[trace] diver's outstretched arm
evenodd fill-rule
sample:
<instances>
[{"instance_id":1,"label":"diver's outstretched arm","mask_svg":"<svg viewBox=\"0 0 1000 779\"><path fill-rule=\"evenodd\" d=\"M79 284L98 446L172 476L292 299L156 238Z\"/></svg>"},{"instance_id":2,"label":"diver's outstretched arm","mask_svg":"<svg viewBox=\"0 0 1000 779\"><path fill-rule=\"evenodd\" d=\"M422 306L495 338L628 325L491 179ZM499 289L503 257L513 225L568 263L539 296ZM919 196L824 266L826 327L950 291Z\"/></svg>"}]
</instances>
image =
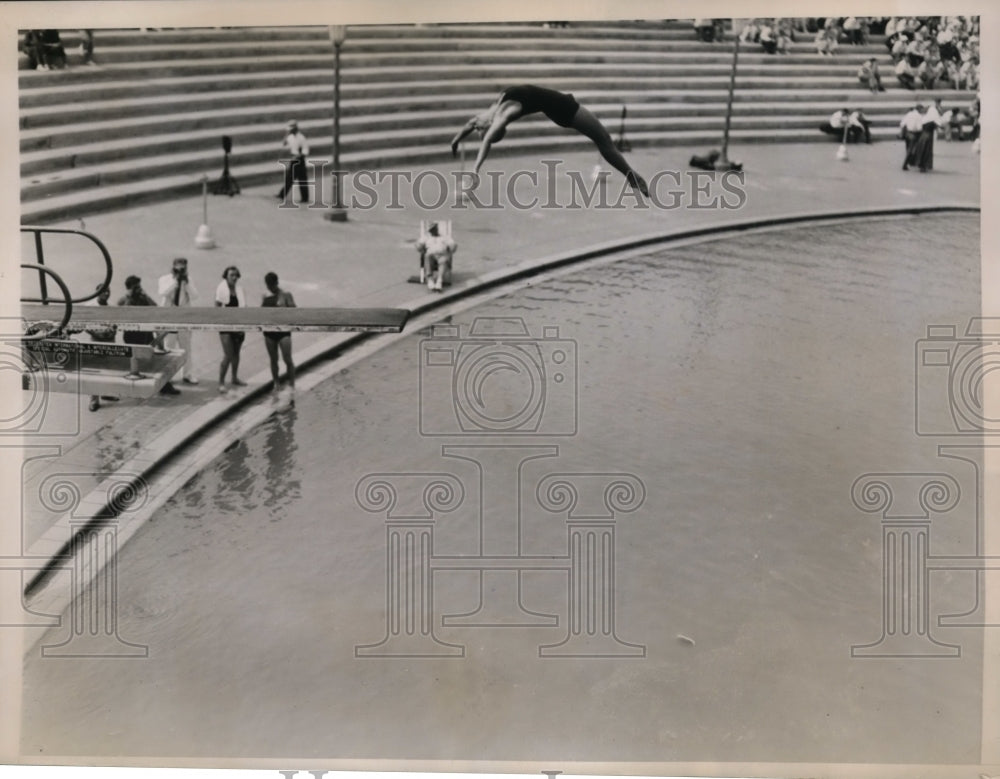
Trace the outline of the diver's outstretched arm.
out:
<instances>
[{"instance_id":1,"label":"diver's outstretched arm","mask_svg":"<svg viewBox=\"0 0 1000 779\"><path fill-rule=\"evenodd\" d=\"M477 117L472 117L454 137L451 143L451 148L453 156L457 156L458 152L458 147L462 140L475 130Z\"/></svg>"},{"instance_id":2,"label":"diver's outstretched arm","mask_svg":"<svg viewBox=\"0 0 1000 779\"><path fill-rule=\"evenodd\" d=\"M489 128L484 134L474 167L474 173L478 174L480 168L488 155L493 143L500 140L505 134L507 126L516 119L520 117L523 109L519 102L512 101L501 106L494 115Z\"/></svg>"}]
</instances>

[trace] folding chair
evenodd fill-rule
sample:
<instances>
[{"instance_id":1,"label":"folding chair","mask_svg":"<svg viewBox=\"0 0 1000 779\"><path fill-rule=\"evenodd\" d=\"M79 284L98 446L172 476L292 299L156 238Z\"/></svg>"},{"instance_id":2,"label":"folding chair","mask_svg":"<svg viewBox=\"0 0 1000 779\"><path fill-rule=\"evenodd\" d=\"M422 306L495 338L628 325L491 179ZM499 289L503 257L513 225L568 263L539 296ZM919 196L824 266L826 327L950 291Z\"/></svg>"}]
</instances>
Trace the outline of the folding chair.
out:
<instances>
[{"instance_id":1,"label":"folding chair","mask_svg":"<svg viewBox=\"0 0 1000 779\"><path fill-rule=\"evenodd\" d=\"M418 244L422 244L430 235L429 229L431 224L437 223L438 228L438 235L450 239L452 238L452 220L421 220ZM419 255L419 275L409 277L408 282L424 284L431 271L425 250L420 250ZM451 284L451 276L452 268L450 262L444 269L443 284L447 286Z\"/></svg>"}]
</instances>

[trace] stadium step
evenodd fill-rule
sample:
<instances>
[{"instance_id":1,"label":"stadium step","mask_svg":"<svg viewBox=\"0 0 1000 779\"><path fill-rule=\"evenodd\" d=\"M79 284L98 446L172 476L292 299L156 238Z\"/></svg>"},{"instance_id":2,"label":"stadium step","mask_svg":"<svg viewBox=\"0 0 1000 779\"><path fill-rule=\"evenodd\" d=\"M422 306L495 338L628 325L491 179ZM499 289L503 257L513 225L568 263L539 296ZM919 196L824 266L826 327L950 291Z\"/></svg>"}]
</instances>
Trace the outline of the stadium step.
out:
<instances>
[{"instance_id":1,"label":"stadium step","mask_svg":"<svg viewBox=\"0 0 1000 779\"><path fill-rule=\"evenodd\" d=\"M281 181L280 140L287 119L295 117L309 137L314 160L330 159L333 52L326 27L95 31L96 68L75 66L77 32L63 35L72 66L62 71L19 72L22 221L52 220L200 192L202 179L221 172L221 135L232 139L231 173L245 185ZM617 134L623 105L627 108L626 134L633 146L718 145L724 120L733 50L732 40L709 44L696 40L690 19L681 21L574 24L565 28L539 24L384 26L350 27L342 53L340 157L345 168L450 163L449 139L470 114L486 108L503 87L515 83L539 83L573 93ZM860 60L873 55L882 62L885 83L892 85L891 63L883 41L875 37L867 46L843 46L838 56L819 57L809 35L800 36L788 55L767 55L756 45L741 45L731 132L734 142L829 140L817 128L836 108L861 106L879 138L894 137L900 118L919 96L897 88L873 96L856 81ZM586 148L586 140L532 116L512 126L493 154L515 154ZM944 90L919 94L920 100L938 96L953 104L971 102L973 93Z\"/></svg>"}]
</instances>

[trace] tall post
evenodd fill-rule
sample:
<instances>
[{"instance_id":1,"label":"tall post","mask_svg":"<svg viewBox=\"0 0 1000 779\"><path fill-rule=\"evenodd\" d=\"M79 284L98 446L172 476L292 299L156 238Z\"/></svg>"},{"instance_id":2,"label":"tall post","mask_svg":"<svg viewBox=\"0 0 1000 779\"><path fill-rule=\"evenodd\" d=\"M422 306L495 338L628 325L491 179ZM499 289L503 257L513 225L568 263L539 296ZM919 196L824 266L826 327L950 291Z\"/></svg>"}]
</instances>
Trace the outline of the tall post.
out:
<instances>
[{"instance_id":1,"label":"tall post","mask_svg":"<svg viewBox=\"0 0 1000 779\"><path fill-rule=\"evenodd\" d=\"M334 48L333 132L332 143L333 169L333 204L331 209L324 214L327 220L333 222L342 222L347 221L347 212L342 202L340 164L340 51L343 44L346 39L347 27L342 25L329 26L329 35Z\"/></svg>"},{"instance_id":2,"label":"tall post","mask_svg":"<svg viewBox=\"0 0 1000 779\"><path fill-rule=\"evenodd\" d=\"M731 164L728 158L728 147L732 109L734 95L740 37L734 30L734 45L726 113L721 154L715 164L716 169L728 170Z\"/></svg>"}]
</instances>

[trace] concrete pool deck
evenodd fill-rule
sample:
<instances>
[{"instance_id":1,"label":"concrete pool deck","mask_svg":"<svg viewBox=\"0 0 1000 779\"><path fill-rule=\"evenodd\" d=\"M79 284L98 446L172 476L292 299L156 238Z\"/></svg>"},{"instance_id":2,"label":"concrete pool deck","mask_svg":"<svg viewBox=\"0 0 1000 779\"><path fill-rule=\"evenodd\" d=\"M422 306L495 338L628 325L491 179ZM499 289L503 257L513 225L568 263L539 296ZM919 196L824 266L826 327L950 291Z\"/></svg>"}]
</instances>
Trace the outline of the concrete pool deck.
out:
<instances>
[{"instance_id":1,"label":"concrete pool deck","mask_svg":"<svg viewBox=\"0 0 1000 779\"><path fill-rule=\"evenodd\" d=\"M345 224L325 221L322 208L280 208L275 198L281 172L276 170L274 187L250 189L235 197L208 197L208 219L217 248L195 249L194 238L202 219L202 200L176 201L87 218L85 228L105 242L115 263L112 296L118 299L126 275L138 274L151 294L174 256L187 256L200 305L209 305L224 267L239 265L250 305L261 299L264 272L275 270L301 306L401 307L416 311L500 279L607 249L673 235L797 217L943 207L979 207L980 160L967 143L937 143L934 172L901 171L902 142L850 147L850 162L836 160L836 144L764 145L739 148L730 156L745 163L745 180L729 179L729 188L686 165L692 148L642 149L629 153L630 162L651 181L657 171L677 171L660 179L661 204L637 209L631 196L623 198L624 208L572 207L568 171L589 185L596 153L565 155L550 191L544 165L535 157L494 157L483 170L499 172L500 208L431 208L438 178L426 175L423 205L402 175L394 203L363 197ZM260 337L246 339L240 373L249 386L237 391L218 392L219 345L213 334L195 333L192 353L197 386L178 383L181 395L105 403L96 413L87 410L88 396L54 395L43 410L43 436L25 441L45 449L23 463L21 556L40 568L64 551L73 532L102 511L125 485L142 485L137 498L127 497L117 533L120 545L142 521L247 428L266 419L276 408L267 398L270 375ZM421 219L451 219L457 247L454 286L439 296L406 280L417 270L415 244ZM294 342L298 365L320 360L356 337L351 334L296 334ZM52 614L65 605L68 589L54 584L64 569L33 594L32 609ZM50 499L56 484L69 480L80 497L71 507ZM100 277L69 270L71 290L89 289ZM608 199L616 202L623 180L614 172L607 181ZM507 194L516 195L529 208L514 207ZM478 192L483 201L491 200L484 181ZM447 178L457 166L442 166L439 172ZM78 220L52 226L80 228ZM46 259L58 271L58 259Z\"/></svg>"}]
</instances>

